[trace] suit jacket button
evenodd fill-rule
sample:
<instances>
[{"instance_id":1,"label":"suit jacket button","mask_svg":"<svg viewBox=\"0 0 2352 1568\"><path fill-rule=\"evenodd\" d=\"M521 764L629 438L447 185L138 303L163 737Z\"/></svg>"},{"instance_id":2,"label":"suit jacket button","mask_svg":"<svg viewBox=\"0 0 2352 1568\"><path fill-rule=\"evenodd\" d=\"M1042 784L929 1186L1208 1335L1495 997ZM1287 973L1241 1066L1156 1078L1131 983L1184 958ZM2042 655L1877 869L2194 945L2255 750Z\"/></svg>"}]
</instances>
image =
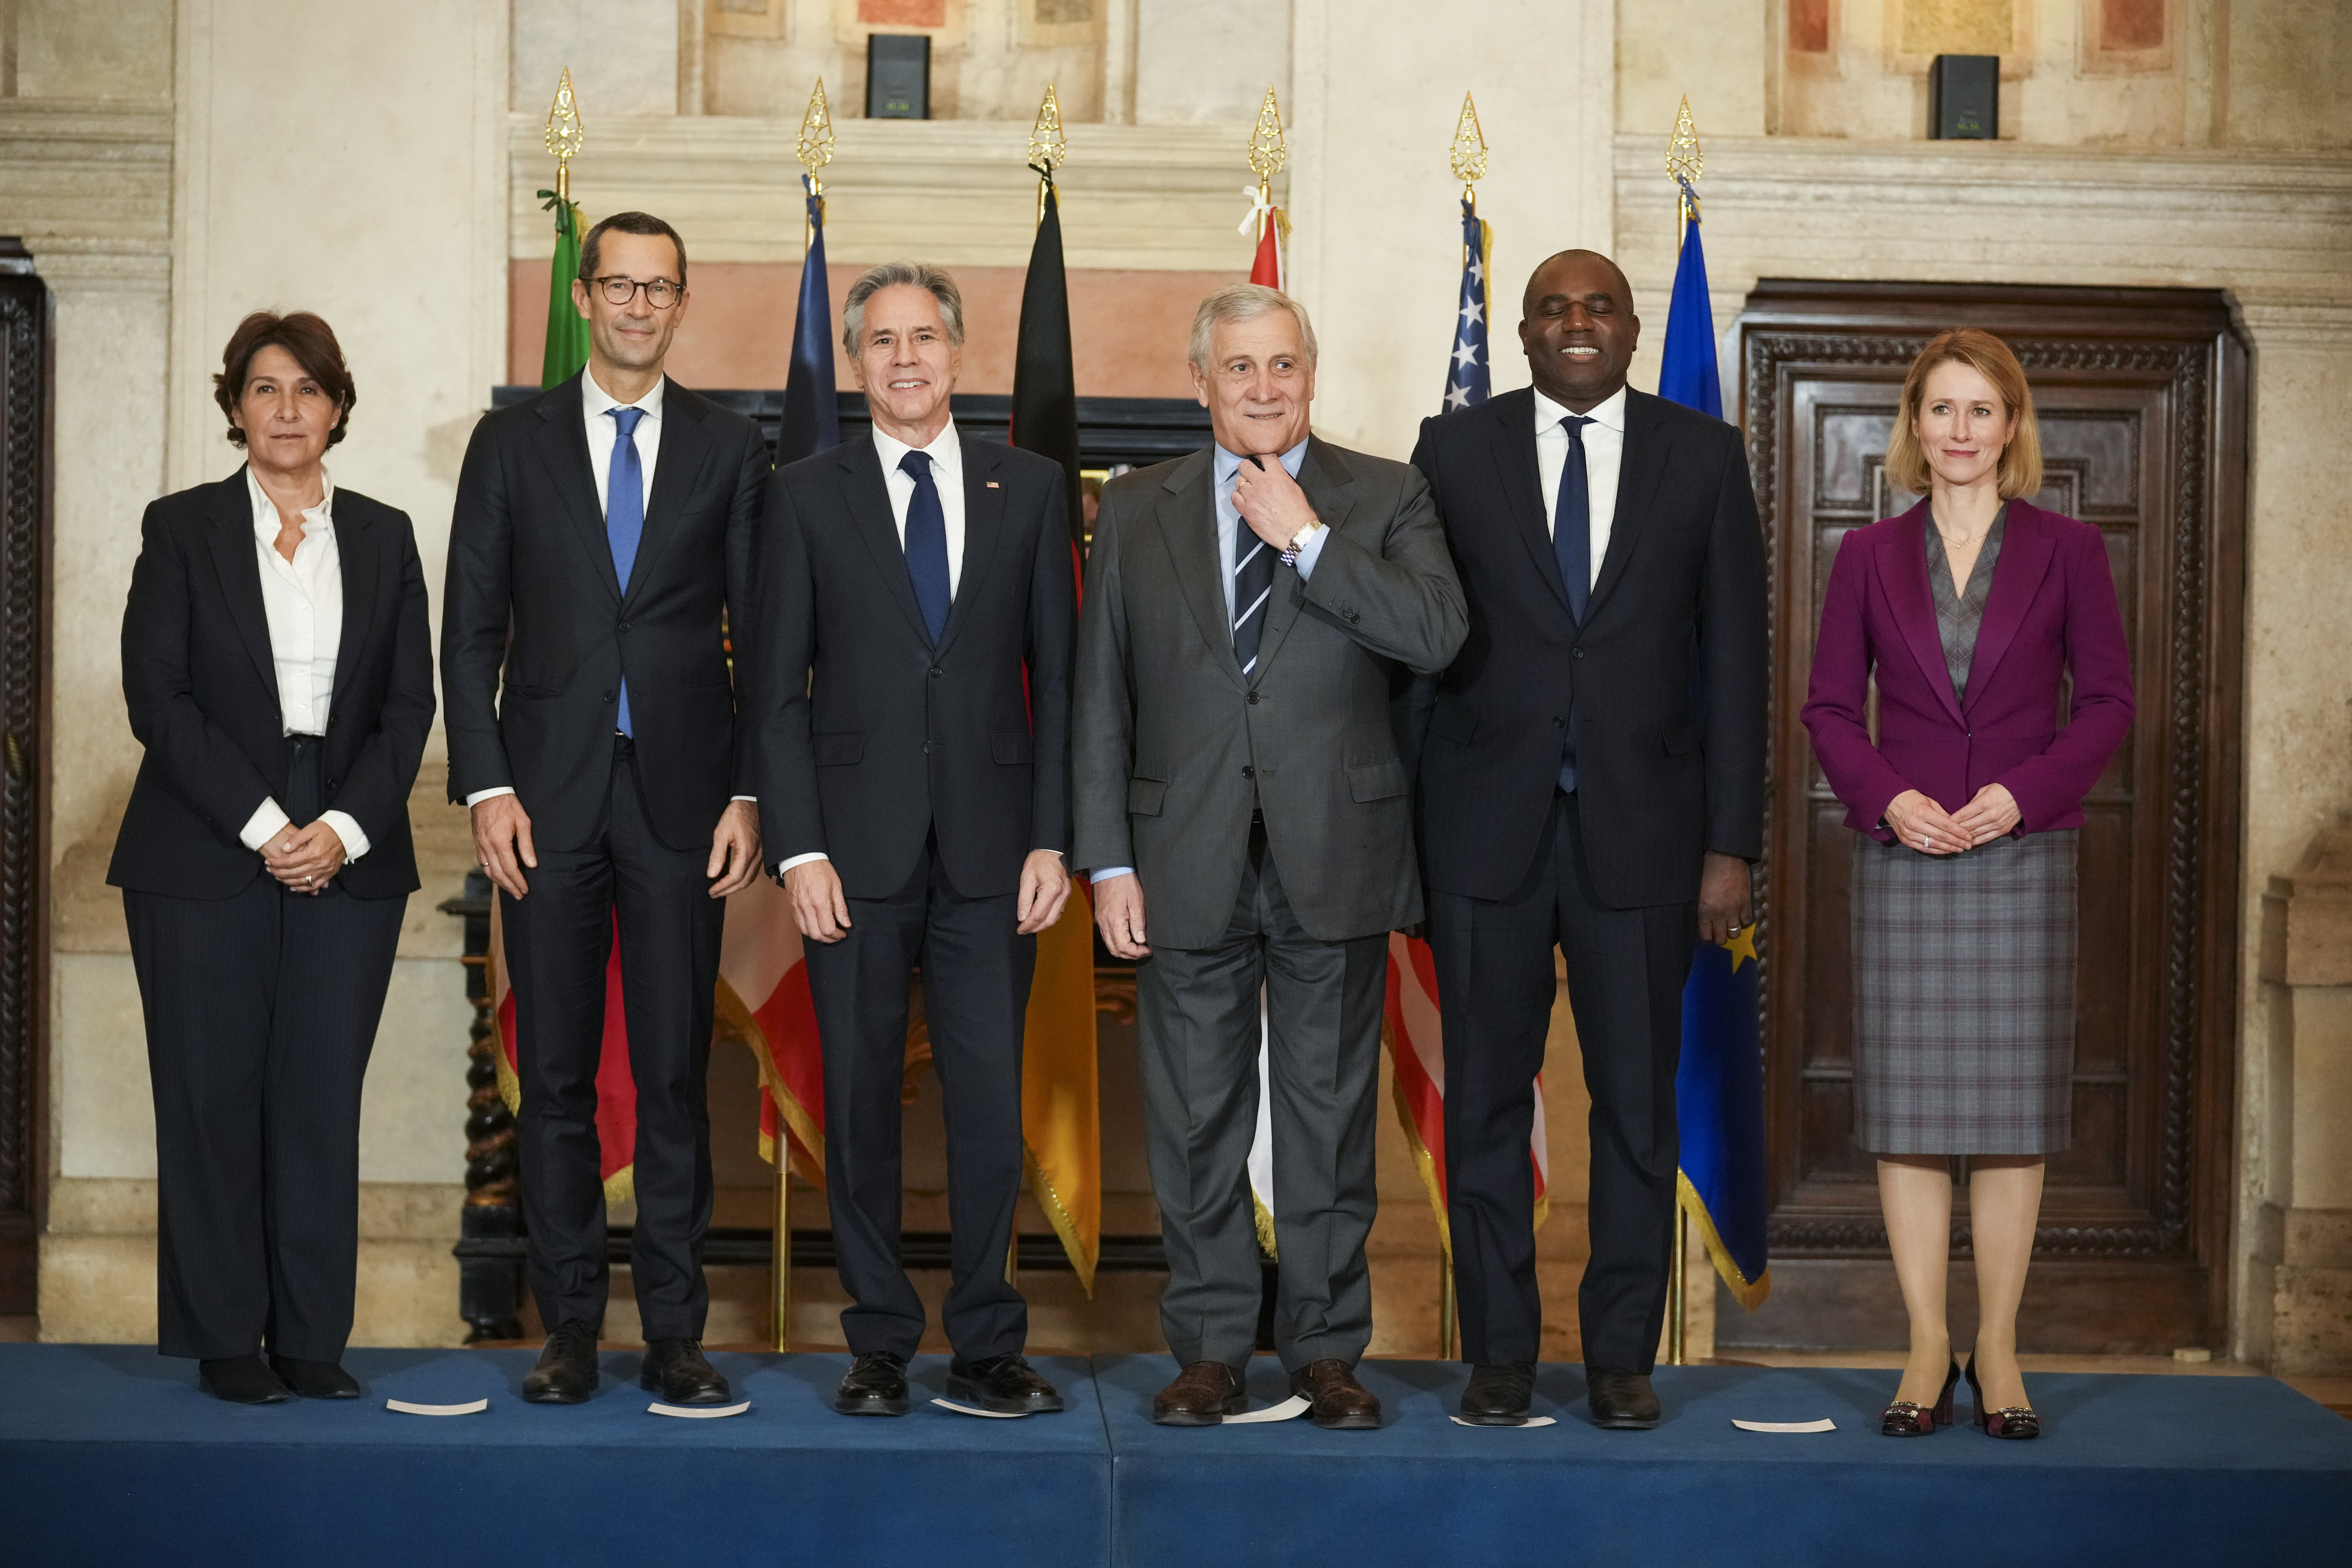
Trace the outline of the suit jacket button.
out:
<instances>
[{"instance_id":1,"label":"suit jacket button","mask_svg":"<svg viewBox=\"0 0 2352 1568\"><path fill-rule=\"evenodd\" d=\"M614 700L614 692L608 690L603 694L603 700L608 702Z\"/></svg>"},{"instance_id":2,"label":"suit jacket button","mask_svg":"<svg viewBox=\"0 0 2352 1568\"><path fill-rule=\"evenodd\" d=\"M1253 778L1256 775L1254 766L1244 765L1242 770L1242 775L1245 778Z\"/></svg>"},{"instance_id":3,"label":"suit jacket button","mask_svg":"<svg viewBox=\"0 0 2352 1568\"><path fill-rule=\"evenodd\" d=\"M923 753L927 755L930 754L932 749L930 743L927 742L922 746Z\"/></svg>"},{"instance_id":4,"label":"suit jacket button","mask_svg":"<svg viewBox=\"0 0 2352 1568\"><path fill-rule=\"evenodd\" d=\"M1564 727L1564 721L1559 717L1553 717L1550 721L1553 728L1558 729Z\"/></svg>"},{"instance_id":5,"label":"suit jacket button","mask_svg":"<svg viewBox=\"0 0 2352 1568\"><path fill-rule=\"evenodd\" d=\"M1248 693L1246 700L1250 704L1255 705L1259 703L1260 696L1257 691L1253 690Z\"/></svg>"},{"instance_id":6,"label":"suit jacket button","mask_svg":"<svg viewBox=\"0 0 2352 1568\"><path fill-rule=\"evenodd\" d=\"M625 634L630 631L631 627L630 622L625 619L617 623L616 627L617 632Z\"/></svg>"},{"instance_id":7,"label":"suit jacket button","mask_svg":"<svg viewBox=\"0 0 2352 1568\"><path fill-rule=\"evenodd\" d=\"M943 669L939 667L932 667L929 672L931 678L939 679L943 677Z\"/></svg>"},{"instance_id":8,"label":"suit jacket button","mask_svg":"<svg viewBox=\"0 0 2352 1568\"><path fill-rule=\"evenodd\" d=\"M1585 657L1584 650L1580 647L1571 648L1571 658L1580 660Z\"/></svg>"}]
</instances>

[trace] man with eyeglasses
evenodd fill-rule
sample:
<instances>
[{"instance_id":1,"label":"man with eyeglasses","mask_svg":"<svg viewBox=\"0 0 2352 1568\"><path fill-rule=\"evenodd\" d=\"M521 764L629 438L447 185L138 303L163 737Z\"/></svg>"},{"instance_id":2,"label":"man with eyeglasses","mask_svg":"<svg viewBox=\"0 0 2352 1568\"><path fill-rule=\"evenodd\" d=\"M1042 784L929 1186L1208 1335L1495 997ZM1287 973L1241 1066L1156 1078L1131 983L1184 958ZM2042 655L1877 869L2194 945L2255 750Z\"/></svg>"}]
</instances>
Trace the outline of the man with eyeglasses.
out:
<instances>
[{"instance_id":1,"label":"man with eyeglasses","mask_svg":"<svg viewBox=\"0 0 2352 1568\"><path fill-rule=\"evenodd\" d=\"M531 1286L549 1339L522 1391L532 1403L579 1404L593 1394L608 1282L597 1110L608 961L616 931L637 1121L632 1273L646 1350L640 1382L669 1404L719 1405L730 1392L698 1348L709 1304L700 1256L713 1203L705 1079L725 897L749 885L761 864L749 724L740 727L727 637L742 641L768 454L756 426L667 379L663 362L689 303L684 243L667 223L641 212L603 220L586 234L572 300L590 326L591 359L584 373L478 423L462 468L449 541L441 654L452 799L470 807L477 858L498 889L523 1093L517 1130Z\"/></svg>"}]
</instances>

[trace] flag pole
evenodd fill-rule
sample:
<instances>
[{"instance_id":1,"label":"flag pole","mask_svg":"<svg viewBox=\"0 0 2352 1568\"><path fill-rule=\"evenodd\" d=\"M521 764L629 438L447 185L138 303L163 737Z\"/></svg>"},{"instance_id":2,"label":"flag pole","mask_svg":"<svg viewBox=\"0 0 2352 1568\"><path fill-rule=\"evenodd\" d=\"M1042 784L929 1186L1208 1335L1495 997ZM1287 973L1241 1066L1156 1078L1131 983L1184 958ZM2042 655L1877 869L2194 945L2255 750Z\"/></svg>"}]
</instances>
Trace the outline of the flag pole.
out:
<instances>
[{"instance_id":1,"label":"flag pole","mask_svg":"<svg viewBox=\"0 0 2352 1568\"><path fill-rule=\"evenodd\" d=\"M569 202L568 163L581 152L584 138L567 65L562 68L559 85L542 136L548 152L557 158L559 167L554 194L560 201Z\"/></svg>"},{"instance_id":2,"label":"flag pole","mask_svg":"<svg viewBox=\"0 0 2352 1568\"><path fill-rule=\"evenodd\" d=\"M1055 174L1066 155L1066 141L1059 115L1055 84L1049 82L1029 136L1027 147L1027 166L1039 174L1035 223L1043 224Z\"/></svg>"}]
</instances>

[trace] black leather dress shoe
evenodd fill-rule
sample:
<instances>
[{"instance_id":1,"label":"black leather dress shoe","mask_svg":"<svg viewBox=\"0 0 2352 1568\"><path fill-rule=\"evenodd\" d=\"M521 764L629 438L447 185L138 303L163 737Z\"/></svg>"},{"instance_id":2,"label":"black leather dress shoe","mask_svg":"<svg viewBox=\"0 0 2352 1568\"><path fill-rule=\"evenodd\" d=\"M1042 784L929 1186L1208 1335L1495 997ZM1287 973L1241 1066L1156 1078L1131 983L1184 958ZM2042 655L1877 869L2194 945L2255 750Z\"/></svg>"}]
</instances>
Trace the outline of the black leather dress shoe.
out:
<instances>
[{"instance_id":1,"label":"black leather dress shoe","mask_svg":"<svg viewBox=\"0 0 2352 1568\"><path fill-rule=\"evenodd\" d=\"M1064 1400L1053 1385L1026 1363L1024 1357L1014 1352L969 1363L959 1357L951 1362L946 1386L949 1396L998 1414L1056 1413L1065 1410Z\"/></svg>"},{"instance_id":2,"label":"black leather dress shoe","mask_svg":"<svg viewBox=\"0 0 2352 1568\"><path fill-rule=\"evenodd\" d=\"M1591 1420L1596 1426L1607 1429L1654 1429L1661 1422L1661 1408L1647 1374L1623 1368L1588 1367L1588 1396Z\"/></svg>"},{"instance_id":3,"label":"black leather dress shoe","mask_svg":"<svg viewBox=\"0 0 2352 1568\"><path fill-rule=\"evenodd\" d=\"M268 1366L293 1393L309 1399L353 1399L363 1394L360 1384L334 1362L273 1356L268 1357Z\"/></svg>"},{"instance_id":4,"label":"black leather dress shoe","mask_svg":"<svg viewBox=\"0 0 2352 1568\"><path fill-rule=\"evenodd\" d=\"M877 1352L859 1354L840 1384L833 1405L836 1412L848 1415L903 1416L908 1413L909 1404L905 1359L889 1352Z\"/></svg>"},{"instance_id":5,"label":"black leather dress shoe","mask_svg":"<svg viewBox=\"0 0 2352 1568\"><path fill-rule=\"evenodd\" d=\"M649 1341L641 1371L640 1382L642 1388L657 1394L663 1403L677 1405L721 1405L728 1402L731 1393L728 1382L707 1360L697 1339L675 1338Z\"/></svg>"},{"instance_id":6,"label":"black leather dress shoe","mask_svg":"<svg viewBox=\"0 0 2352 1568\"><path fill-rule=\"evenodd\" d=\"M201 1360L199 1365L199 1385L205 1394L227 1402L254 1405L282 1402L291 1397L288 1387L257 1354L231 1358Z\"/></svg>"},{"instance_id":7,"label":"black leather dress shoe","mask_svg":"<svg viewBox=\"0 0 2352 1568\"><path fill-rule=\"evenodd\" d=\"M520 1394L526 1402L567 1405L584 1403L594 1394L599 1380L595 1329L577 1322L562 1324L549 1335L534 1368L524 1377Z\"/></svg>"},{"instance_id":8,"label":"black leather dress shoe","mask_svg":"<svg viewBox=\"0 0 2352 1568\"><path fill-rule=\"evenodd\" d=\"M1535 1368L1531 1361L1475 1365L1460 1404L1460 1419L1474 1425L1515 1426L1524 1424L1529 1412Z\"/></svg>"},{"instance_id":9,"label":"black leather dress shoe","mask_svg":"<svg viewBox=\"0 0 2352 1568\"><path fill-rule=\"evenodd\" d=\"M1309 1419L1316 1427L1334 1430L1375 1430L1381 1426L1381 1407L1377 1397L1360 1384L1349 1363L1333 1358L1319 1359L1292 1373L1290 1384L1292 1394L1310 1401Z\"/></svg>"}]
</instances>

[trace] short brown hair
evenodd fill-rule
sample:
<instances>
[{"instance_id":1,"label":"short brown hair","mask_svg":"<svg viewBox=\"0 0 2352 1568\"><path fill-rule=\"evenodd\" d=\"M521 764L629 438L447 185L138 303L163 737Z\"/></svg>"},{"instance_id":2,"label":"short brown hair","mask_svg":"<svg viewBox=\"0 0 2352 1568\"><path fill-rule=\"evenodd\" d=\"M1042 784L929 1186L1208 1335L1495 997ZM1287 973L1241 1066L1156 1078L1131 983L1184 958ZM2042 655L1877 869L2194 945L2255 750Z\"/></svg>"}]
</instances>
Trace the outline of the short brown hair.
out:
<instances>
[{"instance_id":1,"label":"short brown hair","mask_svg":"<svg viewBox=\"0 0 2352 1568\"><path fill-rule=\"evenodd\" d=\"M590 227L582 242L578 277L583 281L593 279L601 262L601 241L605 233L614 231L644 237L666 236L674 246L677 266L677 281L682 288L687 282L687 253L682 238L669 223L646 212L631 211L610 216Z\"/></svg>"},{"instance_id":2,"label":"short brown hair","mask_svg":"<svg viewBox=\"0 0 2352 1568\"><path fill-rule=\"evenodd\" d=\"M1997 493L2004 500L2038 493L2042 485L2042 464L2032 398L2023 368L2011 348L1996 335L1976 328L1954 328L1935 335L1915 359L1905 378L1901 404L1885 458L1885 473L1891 484L1916 495L1928 492L1931 470L1915 428L1924 400L1925 383L1934 367L1949 362L1969 365L1990 382L2002 400L2005 417L2014 417L2016 429L1999 460Z\"/></svg>"},{"instance_id":3,"label":"short brown hair","mask_svg":"<svg viewBox=\"0 0 2352 1568\"><path fill-rule=\"evenodd\" d=\"M275 345L289 353L309 377L337 400L340 415L328 440L331 446L343 440L356 396L355 385L333 331L320 316L303 310L281 316L266 310L248 314L235 330L224 353L223 371L215 375L215 399L228 421L227 440L242 449L247 437L238 423L237 409L253 359L263 347Z\"/></svg>"}]
</instances>

